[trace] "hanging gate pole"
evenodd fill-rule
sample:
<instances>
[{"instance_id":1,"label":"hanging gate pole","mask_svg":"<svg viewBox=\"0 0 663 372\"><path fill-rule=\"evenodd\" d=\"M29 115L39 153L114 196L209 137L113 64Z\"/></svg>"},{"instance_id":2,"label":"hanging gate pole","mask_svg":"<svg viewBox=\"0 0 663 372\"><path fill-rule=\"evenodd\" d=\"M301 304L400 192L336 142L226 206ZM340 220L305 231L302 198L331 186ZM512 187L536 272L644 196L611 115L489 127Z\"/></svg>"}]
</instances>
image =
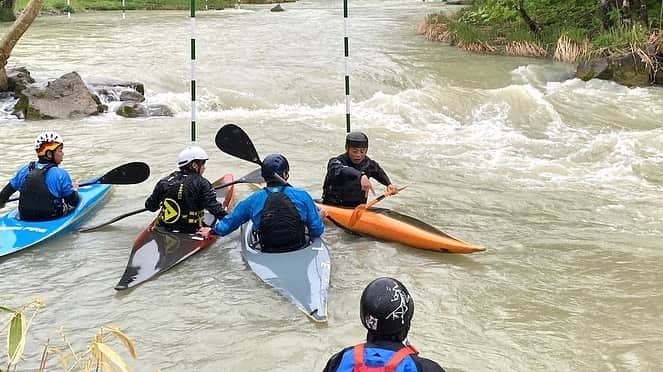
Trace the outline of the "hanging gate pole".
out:
<instances>
[{"instance_id":1,"label":"hanging gate pole","mask_svg":"<svg viewBox=\"0 0 663 372\"><path fill-rule=\"evenodd\" d=\"M190 15L191 35L190 48L191 56L190 73L191 81L190 85L191 95L191 141L195 143L196 137L196 92L195 69L195 33L196 29L195 14L195 0L191 0L190 5Z\"/></svg>"},{"instance_id":2,"label":"hanging gate pole","mask_svg":"<svg viewBox=\"0 0 663 372\"><path fill-rule=\"evenodd\" d=\"M344 12L344 54L345 76L345 94L346 116L346 130L348 133L351 131L350 116L350 83L349 60L349 52L348 29L348 7L347 0L343 0Z\"/></svg>"}]
</instances>

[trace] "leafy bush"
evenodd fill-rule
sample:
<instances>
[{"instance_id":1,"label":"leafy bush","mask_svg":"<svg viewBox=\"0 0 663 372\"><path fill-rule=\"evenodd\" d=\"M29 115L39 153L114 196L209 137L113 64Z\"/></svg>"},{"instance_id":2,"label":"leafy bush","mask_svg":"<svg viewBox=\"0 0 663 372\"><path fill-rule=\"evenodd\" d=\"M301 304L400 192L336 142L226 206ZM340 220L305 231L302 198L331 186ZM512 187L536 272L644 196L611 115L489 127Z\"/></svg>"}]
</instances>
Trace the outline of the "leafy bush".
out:
<instances>
[{"instance_id":1,"label":"leafy bush","mask_svg":"<svg viewBox=\"0 0 663 372\"><path fill-rule=\"evenodd\" d=\"M476 26L470 24L458 22L450 25L449 29L452 34L458 39L468 43L483 42L489 39L489 37L480 31Z\"/></svg>"},{"instance_id":2,"label":"leafy bush","mask_svg":"<svg viewBox=\"0 0 663 372\"><path fill-rule=\"evenodd\" d=\"M590 43L591 49L616 50L625 49L629 49L631 45L642 45L647 41L649 34L644 28L638 25L634 25L631 29L618 28L614 28L606 32L601 33L592 39Z\"/></svg>"},{"instance_id":3,"label":"leafy bush","mask_svg":"<svg viewBox=\"0 0 663 372\"><path fill-rule=\"evenodd\" d=\"M518 16L512 0L481 0L476 2L471 6L464 9L461 16L460 21L477 25L482 25L500 23L507 23L516 21Z\"/></svg>"}]
</instances>

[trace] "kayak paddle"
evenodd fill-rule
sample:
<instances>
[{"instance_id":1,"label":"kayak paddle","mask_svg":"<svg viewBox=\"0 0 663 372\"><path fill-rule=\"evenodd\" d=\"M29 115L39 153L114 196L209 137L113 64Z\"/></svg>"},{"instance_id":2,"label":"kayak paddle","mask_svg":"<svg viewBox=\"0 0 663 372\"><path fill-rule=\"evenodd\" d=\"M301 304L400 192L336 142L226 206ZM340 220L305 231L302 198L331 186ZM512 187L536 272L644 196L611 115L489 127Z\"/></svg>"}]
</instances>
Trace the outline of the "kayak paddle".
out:
<instances>
[{"instance_id":1,"label":"kayak paddle","mask_svg":"<svg viewBox=\"0 0 663 372\"><path fill-rule=\"evenodd\" d=\"M370 208L385 198L390 196L394 194L386 192L384 194L376 198L365 204L361 204L356 207L350 217L348 224L350 227L354 226L366 209ZM410 185L406 185L399 188L398 187L398 191L401 191Z\"/></svg>"},{"instance_id":2,"label":"kayak paddle","mask_svg":"<svg viewBox=\"0 0 663 372\"><path fill-rule=\"evenodd\" d=\"M215 142L218 148L225 153L256 164L261 166L261 169L265 167L257 152L254 145L248 135L238 126L234 124L227 124L218 130L215 138ZM278 174L274 173L275 178L285 185L289 184L281 177Z\"/></svg>"},{"instance_id":3,"label":"kayak paddle","mask_svg":"<svg viewBox=\"0 0 663 372\"><path fill-rule=\"evenodd\" d=\"M113 184L117 185L136 184L144 181L149 177L150 169L146 163L140 162L132 162L117 167L111 170L102 176L80 183L79 186L86 186L96 184ZM8 202L19 200L19 197L9 198Z\"/></svg>"},{"instance_id":4,"label":"kayak paddle","mask_svg":"<svg viewBox=\"0 0 663 372\"><path fill-rule=\"evenodd\" d=\"M115 222L130 216L141 213L147 211L146 207L140 209L136 210L123 214L103 223L93 226L85 228L81 228L77 230L80 232L87 232L92 231L97 229L111 224Z\"/></svg>"},{"instance_id":5,"label":"kayak paddle","mask_svg":"<svg viewBox=\"0 0 663 372\"><path fill-rule=\"evenodd\" d=\"M215 186L214 187L215 190L224 188L235 184L242 183L255 183L263 181L261 174L261 169L256 169L248 174L234 181ZM93 226L85 228L81 228L77 231L82 232L89 232L111 224L127 217L147 211L149 211L145 208L141 208L118 216L110 220L100 224Z\"/></svg>"}]
</instances>

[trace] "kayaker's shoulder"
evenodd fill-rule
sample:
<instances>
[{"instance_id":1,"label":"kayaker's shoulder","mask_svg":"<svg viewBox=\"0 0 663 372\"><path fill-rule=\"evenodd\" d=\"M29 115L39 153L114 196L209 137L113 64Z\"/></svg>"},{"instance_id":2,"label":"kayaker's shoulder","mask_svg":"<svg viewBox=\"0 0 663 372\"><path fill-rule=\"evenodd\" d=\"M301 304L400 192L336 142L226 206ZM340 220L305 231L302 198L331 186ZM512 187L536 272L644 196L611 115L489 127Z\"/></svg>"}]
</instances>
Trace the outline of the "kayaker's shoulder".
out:
<instances>
[{"instance_id":1,"label":"kayaker's shoulder","mask_svg":"<svg viewBox=\"0 0 663 372\"><path fill-rule=\"evenodd\" d=\"M445 370L436 362L432 360L415 355L413 359L419 368L419 371L424 372L445 372Z\"/></svg>"},{"instance_id":2,"label":"kayaker's shoulder","mask_svg":"<svg viewBox=\"0 0 663 372\"><path fill-rule=\"evenodd\" d=\"M69 172L65 169L55 166L50 169L48 174L53 175L51 176L56 176L60 177L61 176L70 177Z\"/></svg>"},{"instance_id":3,"label":"kayaker's shoulder","mask_svg":"<svg viewBox=\"0 0 663 372\"><path fill-rule=\"evenodd\" d=\"M295 187L288 187L284 190L288 190L285 192L288 193L302 195L304 194L309 196L310 198L310 193L307 191L303 189Z\"/></svg>"}]
</instances>

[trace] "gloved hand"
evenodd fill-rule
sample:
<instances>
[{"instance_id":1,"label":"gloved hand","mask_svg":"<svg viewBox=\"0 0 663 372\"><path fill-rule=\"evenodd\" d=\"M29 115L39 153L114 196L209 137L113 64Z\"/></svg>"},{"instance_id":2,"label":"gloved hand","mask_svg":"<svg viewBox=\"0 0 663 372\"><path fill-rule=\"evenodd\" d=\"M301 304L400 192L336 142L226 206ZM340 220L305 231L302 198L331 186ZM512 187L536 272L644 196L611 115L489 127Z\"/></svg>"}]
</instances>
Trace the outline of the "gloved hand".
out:
<instances>
[{"instance_id":1,"label":"gloved hand","mask_svg":"<svg viewBox=\"0 0 663 372\"><path fill-rule=\"evenodd\" d=\"M0 201L0 209L4 208L6 204L5 202Z\"/></svg>"}]
</instances>

